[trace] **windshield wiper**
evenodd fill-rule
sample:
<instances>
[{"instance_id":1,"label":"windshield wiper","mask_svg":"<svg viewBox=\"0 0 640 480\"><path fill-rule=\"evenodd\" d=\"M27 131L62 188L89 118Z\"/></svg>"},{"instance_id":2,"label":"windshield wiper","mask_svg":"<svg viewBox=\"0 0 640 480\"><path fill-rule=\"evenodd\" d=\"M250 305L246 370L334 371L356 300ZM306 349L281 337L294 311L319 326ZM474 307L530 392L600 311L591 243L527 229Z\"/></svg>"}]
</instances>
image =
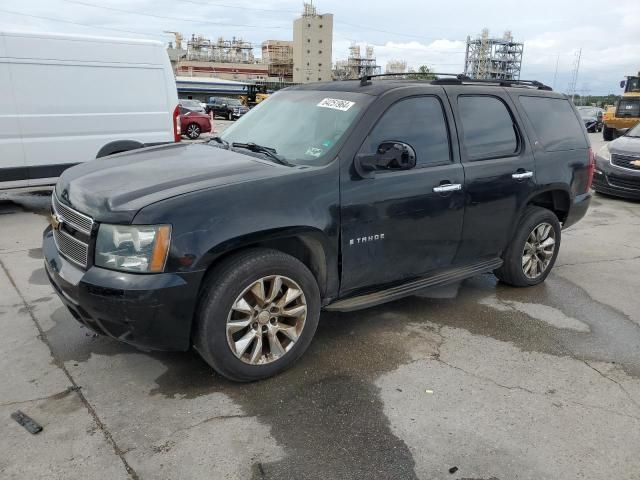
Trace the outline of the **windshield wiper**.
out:
<instances>
[{"instance_id":1,"label":"windshield wiper","mask_svg":"<svg viewBox=\"0 0 640 480\"><path fill-rule=\"evenodd\" d=\"M227 150L229 147L229 143L225 140L218 136L211 138L211 141L215 141L220 144L222 144Z\"/></svg>"},{"instance_id":2,"label":"windshield wiper","mask_svg":"<svg viewBox=\"0 0 640 480\"><path fill-rule=\"evenodd\" d=\"M289 166L295 166L277 154L276 150L273 148L260 145L256 144L252 142L244 143L238 142L234 142L230 145L235 148L242 148L258 153L262 153L266 155L270 158L274 160L278 163L282 165Z\"/></svg>"}]
</instances>

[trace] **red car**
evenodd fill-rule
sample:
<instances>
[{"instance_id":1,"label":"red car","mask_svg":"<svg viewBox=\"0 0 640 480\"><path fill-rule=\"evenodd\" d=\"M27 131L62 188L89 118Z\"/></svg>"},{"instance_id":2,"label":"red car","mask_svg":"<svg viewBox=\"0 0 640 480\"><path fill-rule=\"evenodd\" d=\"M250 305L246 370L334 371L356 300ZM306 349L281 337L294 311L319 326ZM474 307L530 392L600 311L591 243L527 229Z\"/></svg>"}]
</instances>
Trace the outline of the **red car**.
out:
<instances>
[{"instance_id":1,"label":"red car","mask_svg":"<svg viewBox=\"0 0 640 480\"><path fill-rule=\"evenodd\" d=\"M201 133L207 133L212 131L212 126L210 117L206 114L189 110L181 106L180 111L180 117L182 134L193 140L198 138Z\"/></svg>"}]
</instances>

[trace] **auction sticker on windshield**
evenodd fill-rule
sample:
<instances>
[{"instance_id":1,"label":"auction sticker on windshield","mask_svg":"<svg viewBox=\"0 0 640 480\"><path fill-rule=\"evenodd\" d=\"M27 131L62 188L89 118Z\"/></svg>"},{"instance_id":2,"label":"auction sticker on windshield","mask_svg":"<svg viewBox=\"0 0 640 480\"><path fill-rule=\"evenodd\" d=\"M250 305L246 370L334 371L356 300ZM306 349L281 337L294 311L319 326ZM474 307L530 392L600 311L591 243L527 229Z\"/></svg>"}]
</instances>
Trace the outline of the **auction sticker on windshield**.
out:
<instances>
[{"instance_id":1,"label":"auction sticker on windshield","mask_svg":"<svg viewBox=\"0 0 640 480\"><path fill-rule=\"evenodd\" d=\"M329 108L338 110L343 111L348 111L356 103L354 102L345 100L328 98L324 98L322 101L317 104L318 107Z\"/></svg>"}]
</instances>

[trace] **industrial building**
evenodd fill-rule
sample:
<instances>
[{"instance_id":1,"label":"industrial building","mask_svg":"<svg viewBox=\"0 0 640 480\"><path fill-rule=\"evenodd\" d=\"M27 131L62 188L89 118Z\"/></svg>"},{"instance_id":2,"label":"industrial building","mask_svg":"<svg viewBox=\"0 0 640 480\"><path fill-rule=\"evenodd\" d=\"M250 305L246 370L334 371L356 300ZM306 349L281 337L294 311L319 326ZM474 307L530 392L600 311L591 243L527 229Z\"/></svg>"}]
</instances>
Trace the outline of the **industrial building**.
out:
<instances>
[{"instance_id":1,"label":"industrial building","mask_svg":"<svg viewBox=\"0 0 640 480\"><path fill-rule=\"evenodd\" d=\"M330 81L332 77L332 54L333 14L318 14L315 6L309 3L304 3L303 16L295 20L293 26L293 83L305 83L321 81Z\"/></svg>"},{"instance_id":2,"label":"industrial building","mask_svg":"<svg viewBox=\"0 0 640 480\"><path fill-rule=\"evenodd\" d=\"M360 78L365 75L372 75L381 73L381 68L377 63L374 53L374 48L370 45L365 46L365 56L362 55L360 45L353 43L349 49L350 53L348 59L337 61L333 72L333 76L335 80L355 79Z\"/></svg>"},{"instance_id":3,"label":"industrial building","mask_svg":"<svg viewBox=\"0 0 640 480\"><path fill-rule=\"evenodd\" d=\"M404 60L390 60L387 64L385 70L385 74L401 74L407 72L407 62Z\"/></svg>"},{"instance_id":4,"label":"industrial building","mask_svg":"<svg viewBox=\"0 0 640 480\"><path fill-rule=\"evenodd\" d=\"M221 79L240 81L267 81L269 76L269 66L255 58L252 44L234 37L230 41L223 38L212 41L200 35L192 35L191 39L186 42L186 48L181 34L177 32L167 32L175 34L175 43L169 44L167 51L176 76L201 77L215 77Z\"/></svg>"},{"instance_id":5,"label":"industrial building","mask_svg":"<svg viewBox=\"0 0 640 480\"><path fill-rule=\"evenodd\" d=\"M467 37L464 74L472 78L479 79L519 79L521 68L524 44L514 41L510 31L505 32L502 38L490 38L488 29L483 29L481 35L475 38Z\"/></svg>"}]
</instances>

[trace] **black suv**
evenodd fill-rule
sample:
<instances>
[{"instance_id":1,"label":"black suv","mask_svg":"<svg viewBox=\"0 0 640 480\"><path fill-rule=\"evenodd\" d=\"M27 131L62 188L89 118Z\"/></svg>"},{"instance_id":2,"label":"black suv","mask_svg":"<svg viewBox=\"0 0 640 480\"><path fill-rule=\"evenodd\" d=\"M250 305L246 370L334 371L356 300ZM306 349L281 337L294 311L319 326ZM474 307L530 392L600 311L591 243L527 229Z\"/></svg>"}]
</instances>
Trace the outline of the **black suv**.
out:
<instances>
[{"instance_id":1,"label":"black suv","mask_svg":"<svg viewBox=\"0 0 640 480\"><path fill-rule=\"evenodd\" d=\"M65 170L52 196L52 225L44 233L43 251L49 279L74 317L92 330L145 349L186 350L193 346L216 371L234 380L249 381L274 375L293 363L307 349L316 329L321 309L347 311L368 307L490 271L505 283L520 287L542 283L553 266L560 246L561 231L586 215L595 162L582 121L569 99L536 82L480 83L463 78L426 81L365 79L297 86L278 92L208 144L154 146L118 154Z\"/></svg>"},{"instance_id":2,"label":"black suv","mask_svg":"<svg viewBox=\"0 0 640 480\"><path fill-rule=\"evenodd\" d=\"M241 117L250 110L249 108L243 105L239 99L222 97L209 97L209 100L206 105L206 113L213 113L214 116L222 117L228 120L235 120Z\"/></svg>"}]
</instances>

